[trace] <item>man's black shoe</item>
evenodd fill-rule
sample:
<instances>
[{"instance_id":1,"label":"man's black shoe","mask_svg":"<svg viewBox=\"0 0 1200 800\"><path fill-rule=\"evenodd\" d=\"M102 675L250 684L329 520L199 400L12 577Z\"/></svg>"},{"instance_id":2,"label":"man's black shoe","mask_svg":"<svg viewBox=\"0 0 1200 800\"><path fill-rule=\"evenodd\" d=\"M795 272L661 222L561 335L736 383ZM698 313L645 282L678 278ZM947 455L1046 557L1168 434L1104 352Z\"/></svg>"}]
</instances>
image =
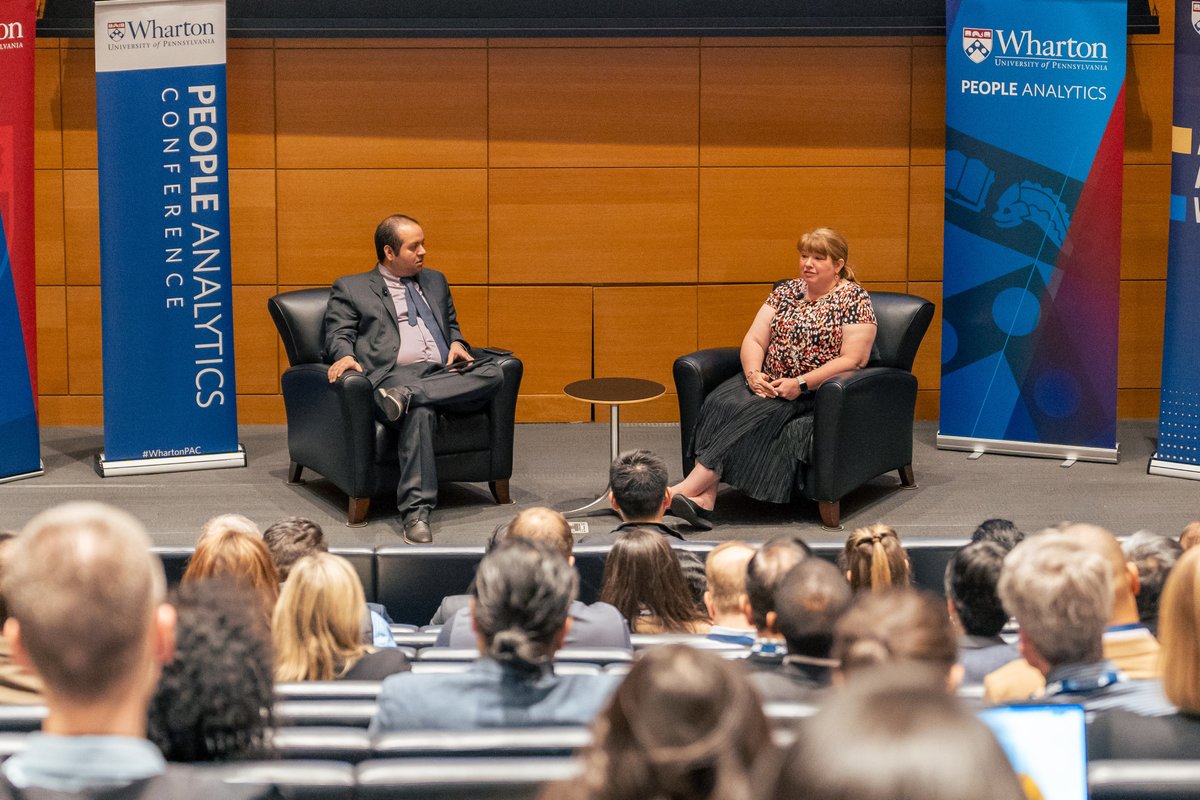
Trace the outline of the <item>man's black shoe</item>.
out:
<instances>
[{"instance_id":1,"label":"man's black shoe","mask_svg":"<svg viewBox=\"0 0 1200 800\"><path fill-rule=\"evenodd\" d=\"M403 537L406 542L410 544L431 544L433 540L432 530L427 520L423 519L414 519L403 524Z\"/></svg>"},{"instance_id":2,"label":"man's black shoe","mask_svg":"<svg viewBox=\"0 0 1200 800\"><path fill-rule=\"evenodd\" d=\"M401 386L388 389L382 388L377 390L380 397L380 404L387 419L391 422L397 422L407 412L412 396L412 390L407 387Z\"/></svg>"}]
</instances>

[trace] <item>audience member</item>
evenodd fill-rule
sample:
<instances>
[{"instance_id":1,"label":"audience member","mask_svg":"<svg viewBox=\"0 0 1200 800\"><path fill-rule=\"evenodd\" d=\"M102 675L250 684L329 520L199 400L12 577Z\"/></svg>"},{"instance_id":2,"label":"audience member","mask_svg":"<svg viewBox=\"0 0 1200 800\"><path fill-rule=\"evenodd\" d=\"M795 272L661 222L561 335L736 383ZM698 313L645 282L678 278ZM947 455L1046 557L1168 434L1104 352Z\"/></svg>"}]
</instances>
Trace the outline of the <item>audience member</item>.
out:
<instances>
[{"instance_id":1,"label":"audience member","mask_svg":"<svg viewBox=\"0 0 1200 800\"><path fill-rule=\"evenodd\" d=\"M1080 546L1104 560L1109 565L1112 596L1110 616L1103 638L1103 656L1129 678L1138 680L1158 677L1159 644L1149 630L1140 623L1136 597L1140 590L1137 567L1127 561L1115 536L1103 528L1085 524L1064 524L1058 532L1075 540ZM1043 672L1023 659L1011 662L985 677L985 699L991 702L1022 700L1040 693L1044 684Z\"/></svg>"},{"instance_id":2,"label":"audience member","mask_svg":"<svg viewBox=\"0 0 1200 800\"><path fill-rule=\"evenodd\" d=\"M842 555L842 561L852 588L856 592L869 590L874 591L884 591L896 586L908 586L910 582L910 566L907 554L901 546L898 534L892 527L882 524L876 524L855 530L848 536Z\"/></svg>"},{"instance_id":3,"label":"audience member","mask_svg":"<svg viewBox=\"0 0 1200 800\"><path fill-rule=\"evenodd\" d=\"M1002 666L1021 657L1017 647L1001 638L1000 634L1009 618L997 594L996 587L1008 549L993 540L980 540L959 549L947 564L944 581L945 595L950 616L960 632L958 642L960 663L963 668L963 683L970 685L981 684L985 676Z\"/></svg>"},{"instance_id":4,"label":"audience member","mask_svg":"<svg viewBox=\"0 0 1200 800\"><path fill-rule=\"evenodd\" d=\"M0 633L0 704L10 705L42 704L42 681L35 673L15 661L13 657L11 645L7 637ZM14 533L3 531L0 535L0 582L5 574L8 557L15 544ZM6 601L0 593L0 627L8 617Z\"/></svg>"},{"instance_id":5,"label":"audience member","mask_svg":"<svg viewBox=\"0 0 1200 800\"><path fill-rule=\"evenodd\" d=\"M767 613L767 628L778 631L786 641L787 653L776 670L755 670L749 676L766 702L807 702L819 699L823 690L831 684L834 669L839 663L831 657L835 626L852 602L853 594L844 575L830 563L818 558L808 558L800 562L788 572L773 595L774 610Z\"/></svg>"},{"instance_id":6,"label":"audience member","mask_svg":"<svg viewBox=\"0 0 1200 800\"><path fill-rule=\"evenodd\" d=\"M1004 548L1006 552L1010 550L1025 539L1025 534L1010 520L998 518L993 518L984 521L976 528L971 537L971 542L988 541L994 542Z\"/></svg>"},{"instance_id":7,"label":"audience member","mask_svg":"<svg viewBox=\"0 0 1200 800\"><path fill-rule=\"evenodd\" d=\"M1044 702L1082 704L1089 712L1116 707L1151 716L1171 712L1157 680L1134 680L1104 656L1102 640L1114 603L1113 581L1115 577L1111 562L1084 544L1083 537L1069 532L1059 533L1046 532L1020 543L1006 558L997 589L1006 609L1015 616L1019 625L1020 649L1025 660L1045 676Z\"/></svg>"},{"instance_id":8,"label":"audience member","mask_svg":"<svg viewBox=\"0 0 1200 800\"><path fill-rule=\"evenodd\" d=\"M146 739L147 710L163 664L173 657L175 613L165 602L165 579L161 564L149 551L150 541L141 524L125 512L97 503L72 503L50 509L30 520L11 554L3 583L10 614L4 628L17 661L34 667L43 678L47 714L41 732L27 735L24 749L0 766L0 798L67 796L113 800L144 797L207 798L266 796L263 792L228 786L186 766L168 766L159 750Z\"/></svg>"},{"instance_id":9,"label":"audience member","mask_svg":"<svg viewBox=\"0 0 1200 800\"><path fill-rule=\"evenodd\" d=\"M955 690L961 681L962 669L958 663L957 636L949 618L945 604L931 594L911 588L899 588L886 592L862 593L836 624L832 654L839 663L838 673L850 681L880 665L906 663L920 665L948 691Z\"/></svg>"},{"instance_id":10,"label":"audience member","mask_svg":"<svg viewBox=\"0 0 1200 800\"><path fill-rule=\"evenodd\" d=\"M680 644L649 649L634 665L594 725L595 741L583 754L583 773L573 781L549 786L542 794L543 800L637 800L642 797L663 800L731 800L750 797L750 772L760 754L771 749L770 731L758 699L736 666L710 653Z\"/></svg>"},{"instance_id":11,"label":"audience member","mask_svg":"<svg viewBox=\"0 0 1200 800\"><path fill-rule=\"evenodd\" d=\"M570 625L569 609L577 594L578 576L558 550L540 541L517 538L503 540L478 566L471 613L482 658L461 674L401 673L385 679L379 696L377 713L370 726L371 732L414 729L470 730L475 728L587 724L594 718L620 680L612 675L556 675L551 664L555 652L562 646Z\"/></svg>"},{"instance_id":12,"label":"audience member","mask_svg":"<svg viewBox=\"0 0 1200 800\"><path fill-rule=\"evenodd\" d=\"M262 537L258 527L250 518L237 514L224 514L209 519L203 525L198 539L203 539L211 535L232 531L256 537Z\"/></svg>"},{"instance_id":13,"label":"audience member","mask_svg":"<svg viewBox=\"0 0 1200 800\"><path fill-rule=\"evenodd\" d=\"M746 597L745 586L747 565L756 552L754 548L738 539L718 544L706 558L705 569L707 589L704 594L704 603L713 624L707 637L716 641L751 646L755 639L755 631L748 623L743 610Z\"/></svg>"},{"instance_id":14,"label":"audience member","mask_svg":"<svg viewBox=\"0 0 1200 800\"><path fill-rule=\"evenodd\" d=\"M706 633L711 626L695 603L677 559L665 538L649 527L626 528L605 559L600 595L601 601L614 606L629 623L630 630L635 633Z\"/></svg>"},{"instance_id":15,"label":"audience member","mask_svg":"<svg viewBox=\"0 0 1200 800\"><path fill-rule=\"evenodd\" d=\"M1134 565L1138 573L1139 590L1136 596L1136 602L1140 622L1148 628L1152 634L1157 636L1158 624L1159 602L1167 577L1183 552L1183 548L1176 542L1168 537L1146 531L1138 531L1126 539L1121 545L1126 558Z\"/></svg>"},{"instance_id":16,"label":"audience member","mask_svg":"<svg viewBox=\"0 0 1200 800\"><path fill-rule=\"evenodd\" d=\"M183 584L216 577L225 577L237 584L253 590L256 594L265 619L270 620L276 602L279 596L279 579L268 550L260 537L233 530L221 530L203 536L199 539L182 578Z\"/></svg>"},{"instance_id":17,"label":"audience member","mask_svg":"<svg viewBox=\"0 0 1200 800\"><path fill-rule=\"evenodd\" d=\"M276 651L275 678L280 681L339 680L358 680L379 681L391 674L409 669L408 661L402 652L393 648L378 650L364 644L361 623L365 599L358 575L346 559L327 553L319 552L303 558L293 566L275 609L272 624L272 636Z\"/></svg>"},{"instance_id":18,"label":"audience member","mask_svg":"<svg viewBox=\"0 0 1200 800\"><path fill-rule=\"evenodd\" d=\"M629 626L619 610L604 601L588 605L576 600L570 606L571 625L564 646L631 648ZM522 511L491 539L489 550L505 538L520 538L542 541L557 549L574 568L573 539L569 523L561 513L545 507L534 507ZM475 646L475 634L471 626L469 603L470 597L464 595L462 604L443 626L437 637L436 645L442 647L469 648ZM451 597L443 600L443 607L450 605Z\"/></svg>"},{"instance_id":19,"label":"audience member","mask_svg":"<svg viewBox=\"0 0 1200 800\"><path fill-rule=\"evenodd\" d=\"M184 584L175 590L172 600L177 616L175 658L164 666L148 713L148 738L157 745L169 762L206 762L270 757L269 734L273 726L274 680L270 632L260 614L255 613L256 598L249 591L222 578Z\"/></svg>"},{"instance_id":20,"label":"audience member","mask_svg":"<svg viewBox=\"0 0 1200 800\"><path fill-rule=\"evenodd\" d=\"M262 535L278 574L281 583L286 583L292 566L302 558L321 552L328 552L322 528L316 523L306 518L294 516L286 518L269 526ZM386 610L381 604L367 602L364 607L362 623L363 641L379 648L396 647L395 641L390 628L391 619Z\"/></svg>"},{"instance_id":21,"label":"audience member","mask_svg":"<svg viewBox=\"0 0 1200 800\"><path fill-rule=\"evenodd\" d=\"M1194 520L1186 525L1181 534L1179 540L1180 545L1185 551L1200 543L1200 520Z\"/></svg>"},{"instance_id":22,"label":"audience member","mask_svg":"<svg viewBox=\"0 0 1200 800\"><path fill-rule=\"evenodd\" d=\"M1027 795L1002 749L988 728L939 687L932 685L922 669L909 667L898 672L890 666L864 676L839 690L821 710L799 727L796 741L784 758L773 788L758 795L769 800L959 800L1024 800L1041 795Z\"/></svg>"},{"instance_id":23,"label":"audience member","mask_svg":"<svg viewBox=\"0 0 1200 800\"><path fill-rule=\"evenodd\" d=\"M743 609L746 618L755 627L756 637L751 652L745 663L752 668L773 670L780 666L787 651L785 642L781 634L769 625L768 614L775 610L774 595L787 573L800 562L812 555L811 550L800 538L789 535L779 535L765 542L747 565L746 578L746 598Z\"/></svg>"}]
</instances>

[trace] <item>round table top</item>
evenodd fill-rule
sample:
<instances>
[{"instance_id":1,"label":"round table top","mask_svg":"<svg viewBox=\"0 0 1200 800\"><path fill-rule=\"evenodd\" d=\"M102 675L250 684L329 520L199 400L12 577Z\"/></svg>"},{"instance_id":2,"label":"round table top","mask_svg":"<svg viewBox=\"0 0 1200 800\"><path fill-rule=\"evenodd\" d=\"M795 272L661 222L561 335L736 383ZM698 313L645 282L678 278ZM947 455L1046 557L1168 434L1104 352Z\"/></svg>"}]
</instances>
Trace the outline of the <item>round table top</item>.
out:
<instances>
[{"instance_id":1,"label":"round table top","mask_svg":"<svg viewBox=\"0 0 1200 800\"><path fill-rule=\"evenodd\" d=\"M632 378L597 378L573 382L564 387L564 391L569 397L586 402L618 405L642 402L657 398L665 393L665 387L658 382Z\"/></svg>"}]
</instances>

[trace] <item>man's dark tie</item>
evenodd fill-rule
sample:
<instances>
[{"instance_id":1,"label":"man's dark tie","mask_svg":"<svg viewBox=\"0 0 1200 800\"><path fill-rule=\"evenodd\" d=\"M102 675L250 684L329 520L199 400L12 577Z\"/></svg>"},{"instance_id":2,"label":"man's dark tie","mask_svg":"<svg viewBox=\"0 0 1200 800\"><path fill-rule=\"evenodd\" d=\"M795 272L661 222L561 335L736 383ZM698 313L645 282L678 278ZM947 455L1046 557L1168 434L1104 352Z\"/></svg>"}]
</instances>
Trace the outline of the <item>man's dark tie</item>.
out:
<instances>
[{"instance_id":1,"label":"man's dark tie","mask_svg":"<svg viewBox=\"0 0 1200 800\"><path fill-rule=\"evenodd\" d=\"M419 291L417 283L412 277L399 279L405 288L408 324L415 327L418 317L423 321L432 336L441 356L441 363L445 364L448 357L448 345L430 307Z\"/></svg>"}]
</instances>

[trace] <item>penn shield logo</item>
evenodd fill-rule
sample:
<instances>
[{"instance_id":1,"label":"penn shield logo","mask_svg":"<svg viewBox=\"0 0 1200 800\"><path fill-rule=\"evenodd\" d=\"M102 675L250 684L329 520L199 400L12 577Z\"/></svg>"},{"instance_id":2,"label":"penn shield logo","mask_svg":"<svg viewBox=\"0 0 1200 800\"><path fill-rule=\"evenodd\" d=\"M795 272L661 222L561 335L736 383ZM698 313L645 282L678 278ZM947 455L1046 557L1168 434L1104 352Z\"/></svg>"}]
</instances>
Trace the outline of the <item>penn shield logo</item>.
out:
<instances>
[{"instance_id":1,"label":"penn shield logo","mask_svg":"<svg viewBox=\"0 0 1200 800\"><path fill-rule=\"evenodd\" d=\"M111 41L118 42L125 38L126 24L124 21L111 21L107 23L108 35Z\"/></svg>"},{"instance_id":2,"label":"penn shield logo","mask_svg":"<svg viewBox=\"0 0 1200 800\"><path fill-rule=\"evenodd\" d=\"M1191 23L1194 31L1200 34L1200 2L1194 2L1191 3Z\"/></svg>"},{"instance_id":3,"label":"penn shield logo","mask_svg":"<svg viewBox=\"0 0 1200 800\"><path fill-rule=\"evenodd\" d=\"M993 31L989 29L981 29L964 27L962 34L962 44L965 55L973 62L977 64L982 63L991 55L993 48Z\"/></svg>"}]
</instances>

